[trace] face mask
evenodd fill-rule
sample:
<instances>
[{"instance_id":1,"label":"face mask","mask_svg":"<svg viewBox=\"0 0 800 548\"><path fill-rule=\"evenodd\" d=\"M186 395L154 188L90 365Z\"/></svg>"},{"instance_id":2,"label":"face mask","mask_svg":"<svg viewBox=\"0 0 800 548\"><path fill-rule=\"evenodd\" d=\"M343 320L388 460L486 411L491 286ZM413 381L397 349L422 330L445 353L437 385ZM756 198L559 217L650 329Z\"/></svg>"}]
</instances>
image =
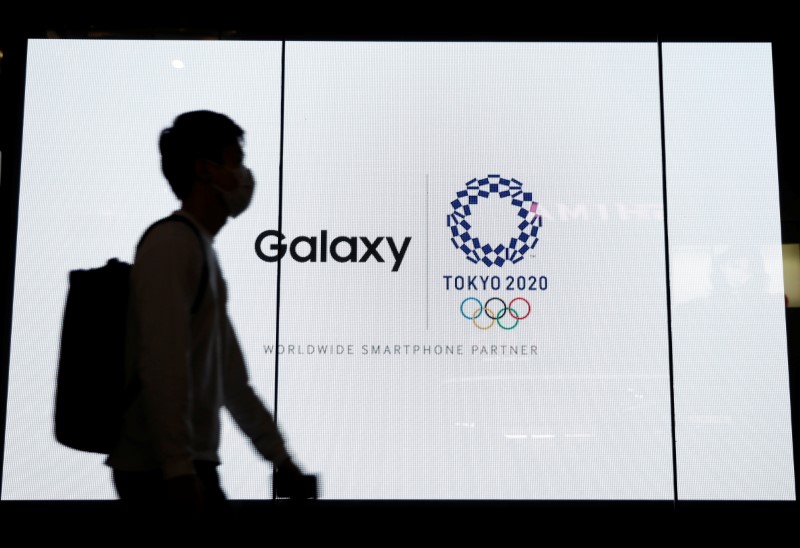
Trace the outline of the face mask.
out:
<instances>
[{"instance_id":1,"label":"face mask","mask_svg":"<svg viewBox=\"0 0 800 548\"><path fill-rule=\"evenodd\" d=\"M254 192L254 179L250 170L243 166L238 167L240 168L234 169L225 168L234 175L238 186L231 190L225 190L215 186L220 193L227 207L230 217L236 217L246 210L250 203Z\"/></svg>"}]
</instances>

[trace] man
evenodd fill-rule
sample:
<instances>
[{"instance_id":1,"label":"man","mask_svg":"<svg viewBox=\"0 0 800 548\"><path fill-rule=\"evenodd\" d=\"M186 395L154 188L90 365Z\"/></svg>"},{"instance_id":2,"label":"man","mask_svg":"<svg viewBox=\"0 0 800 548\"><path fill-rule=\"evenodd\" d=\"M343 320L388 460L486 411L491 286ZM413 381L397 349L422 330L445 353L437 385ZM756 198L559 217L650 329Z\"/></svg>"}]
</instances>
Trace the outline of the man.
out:
<instances>
[{"instance_id":1,"label":"man","mask_svg":"<svg viewBox=\"0 0 800 548\"><path fill-rule=\"evenodd\" d=\"M249 205L255 185L251 174L243 164L243 130L227 116L207 110L183 113L160 135L161 168L182 208L173 214L181 220L156 224L140 241L132 271L129 335L128 370L130 378L138 378L141 390L127 413L121 439L106 461L113 469L115 487L122 501L171 501L188 510L202 510L225 499L216 470L219 463L220 411L223 404L263 457L273 462L285 477L301 477L301 473L290 457L272 416L249 385L245 362L227 313L227 289L211 242L229 217L239 216Z\"/></svg>"}]
</instances>

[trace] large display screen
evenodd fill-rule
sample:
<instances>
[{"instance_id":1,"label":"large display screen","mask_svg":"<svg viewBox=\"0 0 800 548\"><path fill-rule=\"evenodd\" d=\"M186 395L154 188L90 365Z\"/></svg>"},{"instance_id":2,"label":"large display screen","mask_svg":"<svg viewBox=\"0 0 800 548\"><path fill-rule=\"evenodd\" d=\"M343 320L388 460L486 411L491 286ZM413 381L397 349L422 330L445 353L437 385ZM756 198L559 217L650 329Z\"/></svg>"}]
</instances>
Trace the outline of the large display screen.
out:
<instances>
[{"instance_id":1,"label":"large display screen","mask_svg":"<svg viewBox=\"0 0 800 548\"><path fill-rule=\"evenodd\" d=\"M229 308L256 390L276 416L292 453L306 470L319 474L322 499L616 500L795 500L770 44L589 43L148 41L31 40L28 51L2 500L116 498L104 458L59 446L53 435L53 409L61 320L70 269L100 266L113 256L130 261L143 228L180 207L160 171L157 137L183 111L208 109L226 113L246 130L246 162L256 177L255 199L246 213L228 223L214 241L230 292ZM270 468L225 415L221 448L223 487L232 499L271 498Z\"/></svg>"}]
</instances>

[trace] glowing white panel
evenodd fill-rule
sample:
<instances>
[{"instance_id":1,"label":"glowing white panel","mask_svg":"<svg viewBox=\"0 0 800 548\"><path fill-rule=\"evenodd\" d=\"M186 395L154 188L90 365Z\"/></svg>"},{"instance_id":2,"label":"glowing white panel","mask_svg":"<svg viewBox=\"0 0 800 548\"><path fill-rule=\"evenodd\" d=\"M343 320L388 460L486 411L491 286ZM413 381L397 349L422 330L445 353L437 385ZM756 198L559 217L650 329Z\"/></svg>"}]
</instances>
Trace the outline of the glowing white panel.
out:
<instances>
[{"instance_id":1,"label":"glowing white panel","mask_svg":"<svg viewBox=\"0 0 800 548\"><path fill-rule=\"evenodd\" d=\"M221 230L216 245L231 290L229 309L250 365L252 381L266 401L271 403L274 390L274 363L266 363L258 351L261 339L274 335L275 299L275 268L253 269L252 233L264 223L273 223L277 216L280 103L280 43L184 41L107 41L31 40L28 52L15 283L2 499L91 499L116 497L103 456L81 453L58 445L53 434L53 406L61 320L70 269L102 266L111 256L131 261L136 243L146 225L180 207L160 171L159 134L181 112L206 108L226 113L245 129L247 162L259 181L251 211ZM247 441L227 420L224 426L222 479L230 497L268 498L271 467L257 457Z\"/></svg>"},{"instance_id":2,"label":"glowing white panel","mask_svg":"<svg viewBox=\"0 0 800 548\"><path fill-rule=\"evenodd\" d=\"M663 58L668 220L670 253L678 492L679 499L785 500L795 498L787 358L771 56L770 44L663 44Z\"/></svg>"},{"instance_id":3,"label":"glowing white panel","mask_svg":"<svg viewBox=\"0 0 800 548\"><path fill-rule=\"evenodd\" d=\"M304 236L282 262L280 348L280 361L279 410L300 451L322 475L322 495L336 499L672 499L672 479L657 46L650 44L291 43L287 45L283 245ZM467 236L492 249L463 252L450 241ZM505 259L504 265L473 264L470 259ZM277 237L269 236L260 245L267 256Z\"/></svg>"}]
</instances>

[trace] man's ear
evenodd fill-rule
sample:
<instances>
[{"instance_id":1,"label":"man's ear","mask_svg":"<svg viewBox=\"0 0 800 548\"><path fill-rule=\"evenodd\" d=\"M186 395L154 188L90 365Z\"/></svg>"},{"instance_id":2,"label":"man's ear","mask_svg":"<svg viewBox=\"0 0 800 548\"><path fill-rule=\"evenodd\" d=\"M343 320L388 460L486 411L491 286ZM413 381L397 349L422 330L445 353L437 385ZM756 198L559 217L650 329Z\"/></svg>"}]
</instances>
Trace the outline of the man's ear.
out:
<instances>
[{"instance_id":1,"label":"man's ear","mask_svg":"<svg viewBox=\"0 0 800 548\"><path fill-rule=\"evenodd\" d=\"M195 179L198 179L204 181L208 180L211 176L209 162L204 159L196 159L194 163L194 171Z\"/></svg>"}]
</instances>

